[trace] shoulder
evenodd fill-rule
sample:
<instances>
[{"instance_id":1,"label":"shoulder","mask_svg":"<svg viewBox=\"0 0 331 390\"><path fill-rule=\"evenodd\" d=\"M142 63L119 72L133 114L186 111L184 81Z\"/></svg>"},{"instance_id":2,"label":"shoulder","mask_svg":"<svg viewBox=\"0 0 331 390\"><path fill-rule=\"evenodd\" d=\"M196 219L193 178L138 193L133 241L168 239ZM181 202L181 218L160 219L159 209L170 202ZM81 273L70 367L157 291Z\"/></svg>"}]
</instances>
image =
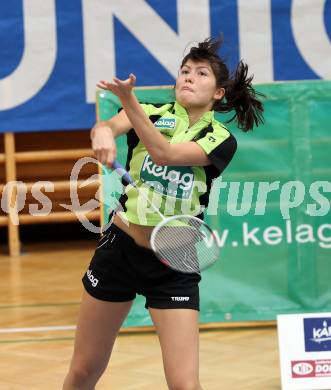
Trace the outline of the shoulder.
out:
<instances>
[{"instance_id":1,"label":"shoulder","mask_svg":"<svg viewBox=\"0 0 331 390\"><path fill-rule=\"evenodd\" d=\"M213 128L214 130L213 135L215 135L221 142L218 144L226 143L228 149L232 150L234 154L237 149L237 141L234 135L226 128L224 124L217 120L215 120L215 125L213 122Z\"/></svg>"},{"instance_id":2,"label":"shoulder","mask_svg":"<svg viewBox=\"0 0 331 390\"><path fill-rule=\"evenodd\" d=\"M222 144L226 144L228 148L233 149L235 153L237 146L237 141L233 134L227 129L225 125L218 120L214 119L210 125L206 128L205 128L203 132L197 141L197 143L204 147L205 151L208 153L210 152Z\"/></svg>"},{"instance_id":3,"label":"shoulder","mask_svg":"<svg viewBox=\"0 0 331 390\"><path fill-rule=\"evenodd\" d=\"M211 124L206 128L206 131L203 137L196 141L203 149L210 159L214 166L216 166L221 173L226 167L232 159L237 149L237 141L233 134L226 128L224 124L217 120L213 120Z\"/></svg>"}]
</instances>

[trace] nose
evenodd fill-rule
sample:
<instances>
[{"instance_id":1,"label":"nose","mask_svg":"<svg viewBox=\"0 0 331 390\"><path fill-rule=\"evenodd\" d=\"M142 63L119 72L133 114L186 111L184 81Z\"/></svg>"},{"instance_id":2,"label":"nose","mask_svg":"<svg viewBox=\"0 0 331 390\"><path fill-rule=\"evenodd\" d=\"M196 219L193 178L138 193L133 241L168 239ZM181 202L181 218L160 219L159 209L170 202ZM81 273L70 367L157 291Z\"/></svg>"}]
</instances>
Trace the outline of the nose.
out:
<instances>
[{"instance_id":1,"label":"nose","mask_svg":"<svg viewBox=\"0 0 331 390\"><path fill-rule=\"evenodd\" d=\"M185 78L185 82L192 83L192 75L191 74L187 74Z\"/></svg>"}]
</instances>

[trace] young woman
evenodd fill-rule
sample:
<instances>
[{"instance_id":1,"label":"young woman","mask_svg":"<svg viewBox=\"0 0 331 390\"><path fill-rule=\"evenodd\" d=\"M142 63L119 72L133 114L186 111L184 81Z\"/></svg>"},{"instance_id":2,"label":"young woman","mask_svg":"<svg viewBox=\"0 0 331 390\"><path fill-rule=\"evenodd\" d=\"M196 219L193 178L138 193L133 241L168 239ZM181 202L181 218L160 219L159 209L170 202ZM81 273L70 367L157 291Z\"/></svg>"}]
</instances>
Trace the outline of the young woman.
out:
<instances>
[{"instance_id":1,"label":"young woman","mask_svg":"<svg viewBox=\"0 0 331 390\"><path fill-rule=\"evenodd\" d=\"M139 104L132 90L136 80L133 74L123 81L116 78L111 82L101 81L97 86L110 90L119 97L124 109L108 121L97 123L91 131L92 146L97 158L101 163L111 166L116 156L115 138L127 133L128 153L126 168L134 180L147 186L150 198L159 202L161 212L166 214L165 201L170 197L174 202L173 213L182 214L183 206L190 207L191 213L202 218L201 210L207 205L212 180L222 172L231 160L236 150L236 140L223 124L215 119L213 111L226 112L232 111L240 129L247 132L262 121L263 107L251 85L252 77L247 77L248 67L241 61L232 77L218 53L220 40L207 39L191 49L181 63L175 89L176 102L158 106L147 104ZM110 225L101 239L83 280L85 289L80 310L73 357L63 389L93 389L108 363L116 336L129 311L136 294L143 294L146 298L146 305L156 329L162 352L165 375L169 389L184 390L202 389L199 380L198 316L199 312L199 275L179 273L163 265L149 248L149 240L152 229L160 220L159 216L144 203L134 188L122 195L120 199L121 210L110 215ZM175 181L176 187L174 191L168 190ZM186 300L173 300L179 296L185 296ZM204 183L196 187L195 182Z\"/></svg>"}]
</instances>

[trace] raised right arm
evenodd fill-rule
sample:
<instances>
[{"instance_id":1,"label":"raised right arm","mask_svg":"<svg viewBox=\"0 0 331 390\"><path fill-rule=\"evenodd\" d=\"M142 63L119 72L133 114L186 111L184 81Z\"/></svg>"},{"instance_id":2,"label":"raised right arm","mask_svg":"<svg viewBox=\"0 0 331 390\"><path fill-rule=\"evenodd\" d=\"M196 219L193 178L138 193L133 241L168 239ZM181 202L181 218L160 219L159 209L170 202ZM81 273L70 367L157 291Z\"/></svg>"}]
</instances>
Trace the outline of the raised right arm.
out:
<instances>
[{"instance_id":1,"label":"raised right arm","mask_svg":"<svg viewBox=\"0 0 331 390\"><path fill-rule=\"evenodd\" d=\"M128 118L124 110L121 110L118 114L114 116L109 120L97 122L91 131L90 135L92 143L92 148L94 152L95 157L103 164L110 166L116 157L116 147L115 138L123 134L126 134L132 127L131 123Z\"/></svg>"}]
</instances>

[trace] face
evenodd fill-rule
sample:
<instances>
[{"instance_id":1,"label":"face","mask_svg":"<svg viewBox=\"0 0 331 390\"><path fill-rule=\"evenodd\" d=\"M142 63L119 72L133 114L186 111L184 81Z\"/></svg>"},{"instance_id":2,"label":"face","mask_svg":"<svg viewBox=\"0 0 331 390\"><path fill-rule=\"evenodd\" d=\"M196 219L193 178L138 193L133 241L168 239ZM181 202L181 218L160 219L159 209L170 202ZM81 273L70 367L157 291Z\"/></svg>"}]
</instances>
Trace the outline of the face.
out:
<instances>
[{"instance_id":1,"label":"face","mask_svg":"<svg viewBox=\"0 0 331 390\"><path fill-rule=\"evenodd\" d=\"M206 112L210 110L216 100L220 100L224 95L224 89L216 87L216 78L208 61L201 61L195 62L191 60L188 60L179 71L179 74L176 81L176 99L181 105L187 109L198 108L206 109Z\"/></svg>"}]
</instances>

